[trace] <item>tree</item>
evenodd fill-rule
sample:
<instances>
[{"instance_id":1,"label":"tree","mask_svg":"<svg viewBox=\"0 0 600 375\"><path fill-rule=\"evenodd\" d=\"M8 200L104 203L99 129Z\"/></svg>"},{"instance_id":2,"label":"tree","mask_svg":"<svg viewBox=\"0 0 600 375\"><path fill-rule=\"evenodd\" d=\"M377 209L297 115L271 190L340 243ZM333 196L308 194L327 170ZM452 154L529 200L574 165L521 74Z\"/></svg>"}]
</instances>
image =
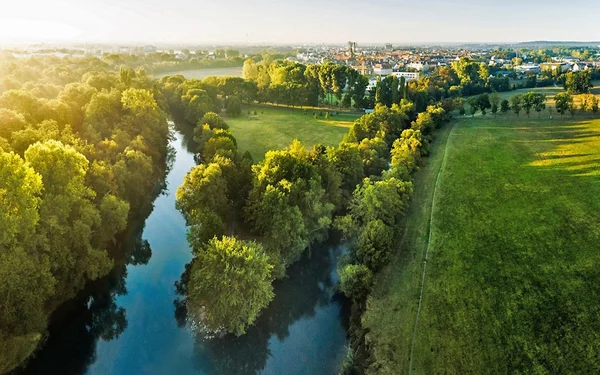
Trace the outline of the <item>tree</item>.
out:
<instances>
[{"instance_id":1,"label":"tree","mask_svg":"<svg viewBox=\"0 0 600 375\"><path fill-rule=\"evenodd\" d=\"M274 297L271 272L273 267L269 262L269 258L259 243L238 240L232 237L223 236L221 239L213 238L197 252L192 264L189 281L187 285L188 297L188 316L197 323L201 331L209 335L224 330L238 336L244 334L248 326L252 325L258 316L261 310L267 306Z\"/></svg>"},{"instance_id":2,"label":"tree","mask_svg":"<svg viewBox=\"0 0 600 375\"><path fill-rule=\"evenodd\" d=\"M365 227L363 227L358 236L357 244L353 249L354 256L359 263L363 264L371 270L376 272L387 263L393 247L394 239L394 231L392 227L384 223L380 218L376 220L367 222Z\"/></svg>"},{"instance_id":3,"label":"tree","mask_svg":"<svg viewBox=\"0 0 600 375\"><path fill-rule=\"evenodd\" d=\"M344 232L346 237L358 237L356 244L352 249L352 257L358 263L363 264L373 271L377 270L385 264L392 248L394 235L393 229L406 209L412 189L412 183L400 180L394 177L389 177L380 181L374 181L369 178L365 178L362 185L355 190L347 215L336 220L336 227Z\"/></svg>"},{"instance_id":4,"label":"tree","mask_svg":"<svg viewBox=\"0 0 600 375\"><path fill-rule=\"evenodd\" d=\"M530 111L534 105L535 104L536 96L534 92L528 92L522 96L522 105L528 117L529 117Z\"/></svg>"},{"instance_id":5,"label":"tree","mask_svg":"<svg viewBox=\"0 0 600 375\"><path fill-rule=\"evenodd\" d=\"M369 294L373 283L373 275L370 269L366 266L362 264L350 264L344 266L339 270L340 278L340 288L345 295L355 301L361 301Z\"/></svg>"},{"instance_id":6,"label":"tree","mask_svg":"<svg viewBox=\"0 0 600 375\"><path fill-rule=\"evenodd\" d=\"M385 141L380 138L368 138L362 140L359 145L360 150L365 173L366 176L378 176L383 170L387 168L388 162L387 163L389 152L388 147Z\"/></svg>"},{"instance_id":7,"label":"tree","mask_svg":"<svg viewBox=\"0 0 600 375\"><path fill-rule=\"evenodd\" d=\"M391 100L392 104L396 104L399 103L400 98L399 93L399 83L398 79L395 75L391 75Z\"/></svg>"},{"instance_id":8,"label":"tree","mask_svg":"<svg viewBox=\"0 0 600 375\"><path fill-rule=\"evenodd\" d=\"M197 125L201 125L208 124L211 130L212 129L228 129L229 127L221 116L213 112L206 112L203 117L199 120Z\"/></svg>"},{"instance_id":9,"label":"tree","mask_svg":"<svg viewBox=\"0 0 600 375\"><path fill-rule=\"evenodd\" d=\"M377 77L375 96L375 100L376 104L383 104L383 94L382 81L380 76Z\"/></svg>"},{"instance_id":10,"label":"tree","mask_svg":"<svg viewBox=\"0 0 600 375\"><path fill-rule=\"evenodd\" d=\"M102 227L102 217L92 201L96 194L84 184L88 166L88 160L71 146L66 146L56 140L33 144L25 153L25 159L42 177L44 188L40 210L39 233L45 237L44 250L52 259L51 270L57 281L56 294L61 300L71 297L84 285L85 281L95 279L106 274L112 265L104 248L94 246L90 240L94 232Z\"/></svg>"},{"instance_id":11,"label":"tree","mask_svg":"<svg viewBox=\"0 0 600 375\"><path fill-rule=\"evenodd\" d=\"M0 311L0 342L13 337L42 332L46 326L45 304L53 292L56 281L50 272L50 257L40 251L36 243L41 239L36 237L36 231L40 218L38 211L41 203L40 197L43 188L41 176L19 156L13 153L0 152L0 193L0 229L0 276L2 280L0 287L0 297L3 302ZM0 359L6 360L4 353L0 352Z\"/></svg>"},{"instance_id":12,"label":"tree","mask_svg":"<svg viewBox=\"0 0 600 375\"><path fill-rule=\"evenodd\" d=\"M543 94L539 93L534 93L532 98L533 106L536 112L538 112L539 116L543 110L545 110L546 106L545 102L547 97Z\"/></svg>"},{"instance_id":13,"label":"tree","mask_svg":"<svg viewBox=\"0 0 600 375\"><path fill-rule=\"evenodd\" d=\"M487 109L491 108L491 106L490 99L488 94L484 93L485 94L480 94L476 99L476 105L481 111L483 116L484 115L485 117L486 111Z\"/></svg>"},{"instance_id":14,"label":"tree","mask_svg":"<svg viewBox=\"0 0 600 375\"><path fill-rule=\"evenodd\" d=\"M221 164L216 163L198 165L185 176L183 184L178 189L176 195L176 207L183 215L188 226L188 239L194 249L198 250L212 237L226 234L229 205L227 184Z\"/></svg>"},{"instance_id":15,"label":"tree","mask_svg":"<svg viewBox=\"0 0 600 375\"><path fill-rule=\"evenodd\" d=\"M0 108L0 137L10 140L12 135L14 132L22 130L26 128L28 124L23 115L13 110L2 108Z\"/></svg>"},{"instance_id":16,"label":"tree","mask_svg":"<svg viewBox=\"0 0 600 375\"><path fill-rule=\"evenodd\" d=\"M500 102L500 98L499 94L495 93L494 93L490 95L489 98L491 105L491 111L495 117L497 113L499 108Z\"/></svg>"},{"instance_id":17,"label":"tree","mask_svg":"<svg viewBox=\"0 0 600 375\"><path fill-rule=\"evenodd\" d=\"M259 73L258 72L258 67L255 62L251 59L248 59L244 61L242 72L242 77L246 80L253 81L257 81Z\"/></svg>"},{"instance_id":18,"label":"tree","mask_svg":"<svg viewBox=\"0 0 600 375\"><path fill-rule=\"evenodd\" d=\"M569 72L565 74L564 83L564 87L566 91L570 94L579 94L588 93L593 86L591 82L591 71L587 70L582 71L574 72Z\"/></svg>"},{"instance_id":19,"label":"tree","mask_svg":"<svg viewBox=\"0 0 600 375\"><path fill-rule=\"evenodd\" d=\"M510 98L511 106L512 110L518 117L520 112L523 107L523 99L522 95L515 95Z\"/></svg>"},{"instance_id":20,"label":"tree","mask_svg":"<svg viewBox=\"0 0 600 375\"><path fill-rule=\"evenodd\" d=\"M287 149L267 152L264 161L253 168L255 183L249 194L245 211L247 222L255 233L263 236L265 249L275 266L274 275L278 278L283 277L288 266L299 259L303 251L311 244L326 239L332 219L333 205L328 199L330 195L323 186L323 180L316 165L314 165L311 156L300 142L294 140Z\"/></svg>"},{"instance_id":21,"label":"tree","mask_svg":"<svg viewBox=\"0 0 600 375\"><path fill-rule=\"evenodd\" d=\"M233 117L237 117L241 115L241 103L238 97L231 97L227 106L227 114Z\"/></svg>"},{"instance_id":22,"label":"tree","mask_svg":"<svg viewBox=\"0 0 600 375\"><path fill-rule=\"evenodd\" d=\"M555 97L555 106L558 113L560 113L561 117L574 106L573 103L573 97L568 93L558 93Z\"/></svg>"},{"instance_id":23,"label":"tree","mask_svg":"<svg viewBox=\"0 0 600 375\"><path fill-rule=\"evenodd\" d=\"M500 107L500 111L503 113L505 113L509 111L510 107L509 101L507 99L503 99L501 102Z\"/></svg>"},{"instance_id":24,"label":"tree","mask_svg":"<svg viewBox=\"0 0 600 375\"><path fill-rule=\"evenodd\" d=\"M468 99L468 101L470 114L471 114L473 118L478 109L478 105L479 105L478 101L476 97L472 97Z\"/></svg>"}]
</instances>

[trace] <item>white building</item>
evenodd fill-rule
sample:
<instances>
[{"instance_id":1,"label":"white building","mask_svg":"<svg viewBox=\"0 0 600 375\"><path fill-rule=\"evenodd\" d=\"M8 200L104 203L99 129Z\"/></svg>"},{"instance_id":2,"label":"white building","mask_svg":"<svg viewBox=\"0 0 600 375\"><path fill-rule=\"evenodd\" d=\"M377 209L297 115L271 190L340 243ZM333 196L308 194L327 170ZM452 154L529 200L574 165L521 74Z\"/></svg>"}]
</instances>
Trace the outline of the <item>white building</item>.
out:
<instances>
[{"instance_id":1,"label":"white building","mask_svg":"<svg viewBox=\"0 0 600 375\"><path fill-rule=\"evenodd\" d=\"M422 71L426 72L430 70L430 66L427 62L423 63L419 62L413 62L406 65L407 68L412 68L417 70L418 71Z\"/></svg>"},{"instance_id":2,"label":"white building","mask_svg":"<svg viewBox=\"0 0 600 375\"><path fill-rule=\"evenodd\" d=\"M392 75L394 75L399 79L402 77L404 77L406 81L411 81L418 80L420 75L420 73L418 72L393 72Z\"/></svg>"},{"instance_id":3,"label":"white building","mask_svg":"<svg viewBox=\"0 0 600 375\"><path fill-rule=\"evenodd\" d=\"M523 64L525 65L514 66L515 71L525 73L540 73L541 69L539 65L535 64Z\"/></svg>"},{"instance_id":4,"label":"white building","mask_svg":"<svg viewBox=\"0 0 600 375\"><path fill-rule=\"evenodd\" d=\"M377 75L384 76L386 76L392 74L392 67L388 64L376 64L373 68L373 73Z\"/></svg>"}]
</instances>

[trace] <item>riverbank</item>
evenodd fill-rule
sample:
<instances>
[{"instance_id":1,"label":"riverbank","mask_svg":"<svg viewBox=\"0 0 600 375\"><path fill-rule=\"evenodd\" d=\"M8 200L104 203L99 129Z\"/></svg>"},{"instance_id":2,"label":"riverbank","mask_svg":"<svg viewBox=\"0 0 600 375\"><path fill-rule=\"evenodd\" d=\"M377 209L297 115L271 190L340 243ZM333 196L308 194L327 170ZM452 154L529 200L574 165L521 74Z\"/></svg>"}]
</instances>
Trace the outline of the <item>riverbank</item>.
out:
<instances>
[{"instance_id":1,"label":"riverbank","mask_svg":"<svg viewBox=\"0 0 600 375\"><path fill-rule=\"evenodd\" d=\"M369 371L374 374L378 373L403 374L408 367L411 343L416 314L418 309L424 262L427 250L431 216L436 182L444 158L447 141L456 120L452 120L434 133L434 139L424 166L413 175L414 191L410 205L396 238L396 250L391 257L389 264L377 275L368 306L361 319L353 319L354 326L351 331L360 342L362 334L367 334L359 349L358 357L370 364Z\"/></svg>"}]
</instances>

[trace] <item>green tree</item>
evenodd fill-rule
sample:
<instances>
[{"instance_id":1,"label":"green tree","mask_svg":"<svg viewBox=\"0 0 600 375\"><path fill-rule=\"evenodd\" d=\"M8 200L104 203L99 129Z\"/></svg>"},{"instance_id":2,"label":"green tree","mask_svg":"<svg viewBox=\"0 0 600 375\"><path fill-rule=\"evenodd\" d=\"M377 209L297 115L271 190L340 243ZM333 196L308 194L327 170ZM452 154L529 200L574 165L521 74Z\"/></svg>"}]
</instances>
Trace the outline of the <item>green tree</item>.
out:
<instances>
[{"instance_id":1,"label":"green tree","mask_svg":"<svg viewBox=\"0 0 600 375\"><path fill-rule=\"evenodd\" d=\"M206 112L203 117L199 120L197 125L201 125L208 124L211 130L212 129L228 129L229 127L222 117L217 114L213 112Z\"/></svg>"},{"instance_id":2,"label":"green tree","mask_svg":"<svg viewBox=\"0 0 600 375\"><path fill-rule=\"evenodd\" d=\"M498 93L494 93L490 95L489 98L491 105L491 111L495 117L500 107L500 101L501 99Z\"/></svg>"},{"instance_id":3,"label":"green tree","mask_svg":"<svg viewBox=\"0 0 600 375\"><path fill-rule=\"evenodd\" d=\"M0 205L0 275L2 281L0 288L0 297L3 302L0 311L0 349L5 342L16 344L15 338L38 334L44 330L46 325L45 304L54 291L55 280L50 271L49 255L39 251L37 244L40 239L36 233L40 217L38 211L41 205L42 179L21 157L13 153L0 152ZM11 358L9 351L0 351L0 369L5 370L4 365L12 364L22 358ZM30 352L13 354L18 357L26 356Z\"/></svg>"},{"instance_id":4,"label":"green tree","mask_svg":"<svg viewBox=\"0 0 600 375\"><path fill-rule=\"evenodd\" d=\"M566 91L570 94L579 94L588 93L593 86L591 82L591 71L587 70L582 71L574 72L569 72L565 74L564 83L564 87Z\"/></svg>"},{"instance_id":5,"label":"green tree","mask_svg":"<svg viewBox=\"0 0 600 375\"><path fill-rule=\"evenodd\" d=\"M555 106L558 113L560 113L561 117L574 106L573 103L573 97L568 93L558 93L555 97Z\"/></svg>"},{"instance_id":6,"label":"green tree","mask_svg":"<svg viewBox=\"0 0 600 375\"><path fill-rule=\"evenodd\" d=\"M223 236L221 239L213 238L197 252L192 264L189 281L187 285L188 297L188 315L204 333L211 334L224 330L238 336L244 334L249 326L253 324L262 309L266 307L274 296L271 276L272 266L267 255L260 244Z\"/></svg>"},{"instance_id":7,"label":"green tree","mask_svg":"<svg viewBox=\"0 0 600 375\"><path fill-rule=\"evenodd\" d=\"M185 176L183 184L178 189L176 195L176 207L183 215L189 227L188 234L188 239L194 249L198 250L210 239L215 235L219 236L227 233L227 224L229 208L227 185L222 166L216 163L198 165Z\"/></svg>"},{"instance_id":8,"label":"green tree","mask_svg":"<svg viewBox=\"0 0 600 375\"><path fill-rule=\"evenodd\" d=\"M236 97L231 97L227 106L227 113L228 115L233 117L237 117L241 115L241 101Z\"/></svg>"},{"instance_id":9,"label":"green tree","mask_svg":"<svg viewBox=\"0 0 600 375\"><path fill-rule=\"evenodd\" d=\"M515 95L510 98L511 106L512 109L514 113L518 116L523 107L523 96L521 95Z\"/></svg>"},{"instance_id":10,"label":"green tree","mask_svg":"<svg viewBox=\"0 0 600 375\"><path fill-rule=\"evenodd\" d=\"M503 99L501 102L500 107L500 111L503 113L505 113L509 111L510 107L509 101L507 99Z\"/></svg>"},{"instance_id":11,"label":"green tree","mask_svg":"<svg viewBox=\"0 0 600 375\"><path fill-rule=\"evenodd\" d=\"M43 248L45 253L51 258L51 270L57 281L56 296L61 301L72 296L81 288L87 280L92 280L104 275L109 271L112 264L105 249L94 247L90 240L95 231L102 227L102 217L92 201L96 194L84 184L88 166L88 160L73 148L56 141L33 144L25 153L25 159L42 177L44 188L39 213L40 213L39 232L45 239ZM125 229L121 226L118 230Z\"/></svg>"},{"instance_id":12,"label":"green tree","mask_svg":"<svg viewBox=\"0 0 600 375\"><path fill-rule=\"evenodd\" d=\"M373 283L373 275L371 271L367 266L360 264L356 265L351 264L343 266L339 271L340 277L340 288L345 295L355 301L361 301L369 294Z\"/></svg>"}]
</instances>

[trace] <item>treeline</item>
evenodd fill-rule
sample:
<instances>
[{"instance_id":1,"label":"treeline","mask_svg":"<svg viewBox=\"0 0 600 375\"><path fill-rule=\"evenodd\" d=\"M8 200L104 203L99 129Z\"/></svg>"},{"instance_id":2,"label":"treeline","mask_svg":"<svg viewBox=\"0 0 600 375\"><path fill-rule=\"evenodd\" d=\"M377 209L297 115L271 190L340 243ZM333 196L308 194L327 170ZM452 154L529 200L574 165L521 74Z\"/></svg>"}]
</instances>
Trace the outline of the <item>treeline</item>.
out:
<instances>
[{"instance_id":1,"label":"treeline","mask_svg":"<svg viewBox=\"0 0 600 375\"><path fill-rule=\"evenodd\" d=\"M466 100L469 106L469 113L473 116L479 111L484 117L488 110L495 116L499 112L503 114L512 112L518 117L522 111L529 117L532 110L541 115L542 111L547 110L551 117L555 112L563 116L568 113L573 117L577 113L591 113L595 115L599 109L599 99L593 94L587 94L579 95L576 101L574 96L566 92L558 93L554 98L554 106L546 104L546 95L541 93L533 92L527 92L529 93L513 95L510 100L506 99L501 100L499 95L495 94L483 94L471 97ZM466 114L465 101L459 98L455 103L461 117Z\"/></svg>"},{"instance_id":2,"label":"treeline","mask_svg":"<svg viewBox=\"0 0 600 375\"><path fill-rule=\"evenodd\" d=\"M0 96L0 229L0 297L2 304L0 311L0 373L8 371L22 363L44 339L48 317L61 303L74 296L86 282L107 275L113 265L115 238L127 225L129 220L151 209L150 204L161 186L167 167L169 130L165 114L166 103L150 78L144 72L124 68L117 72L104 69L100 60L32 59L5 62L0 66L4 87Z\"/></svg>"},{"instance_id":3,"label":"treeline","mask_svg":"<svg viewBox=\"0 0 600 375\"><path fill-rule=\"evenodd\" d=\"M361 109L369 106L366 96L366 89L368 85L368 79L357 71L349 67L328 62L321 64L307 65L285 60L278 60L274 61L267 59L257 63L251 59L244 61L243 70L243 79L256 84L256 100L260 102L268 102L293 106L317 106L322 103L342 106L348 108L352 107Z\"/></svg>"},{"instance_id":4,"label":"treeline","mask_svg":"<svg viewBox=\"0 0 600 375\"><path fill-rule=\"evenodd\" d=\"M315 146L308 151L298 140L285 149L268 151L262 162L254 165L248 153L242 154L225 121L216 114L208 111L193 111L183 105L181 109L190 123L196 117L195 140L198 146L198 164L187 176L177 192L177 208L183 213L189 227L188 236L194 255L187 281L187 310L194 327L209 336L221 331L242 335L273 297L272 280L285 277L286 269L314 244L324 241L333 225L343 230L352 242L348 265L343 268L342 289L355 300L361 297L354 289L368 290L371 284L348 276L355 267L374 273L385 264L392 249L394 232L412 191L411 173L417 166L422 155L426 154L432 131L446 119L446 113L440 106L429 106L424 113L417 113L413 103L405 100L391 106L378 105L373 112L358 119L338 147ZM165 95L173 105L188 103L190 87L203 83L172 77L162 80Z\"/></svg>"}]
</instances>

